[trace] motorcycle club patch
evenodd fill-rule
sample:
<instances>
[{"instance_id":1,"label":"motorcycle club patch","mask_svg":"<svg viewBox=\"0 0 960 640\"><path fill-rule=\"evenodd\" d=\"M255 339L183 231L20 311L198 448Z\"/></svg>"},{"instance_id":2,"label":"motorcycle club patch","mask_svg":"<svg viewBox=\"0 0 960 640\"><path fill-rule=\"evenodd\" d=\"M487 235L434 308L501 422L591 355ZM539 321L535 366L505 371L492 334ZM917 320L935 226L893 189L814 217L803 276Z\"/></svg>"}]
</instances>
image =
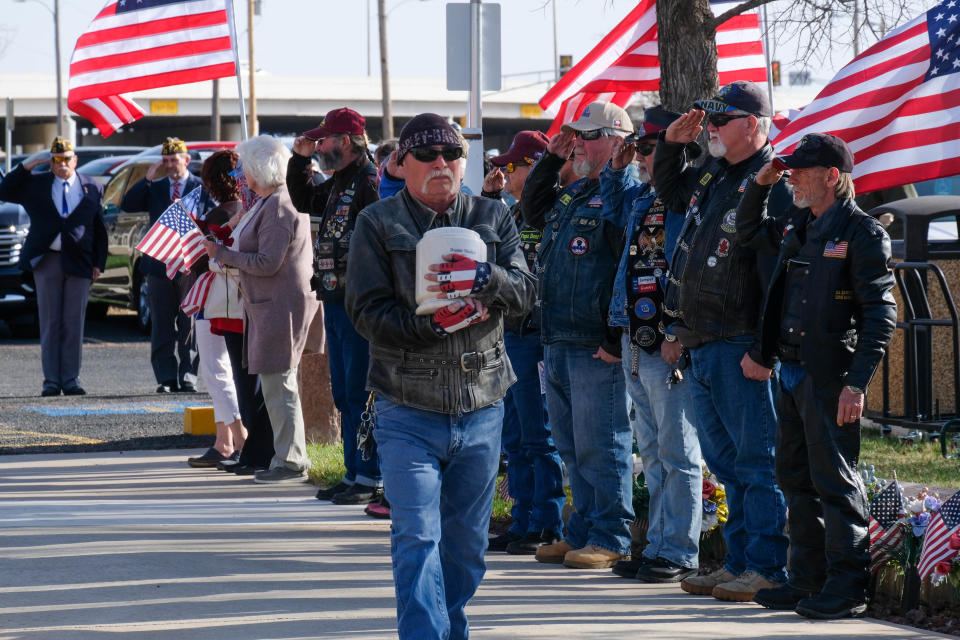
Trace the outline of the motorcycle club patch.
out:
<instances>
[{"instance_id":1,"label":"motorcycle club patch","mask_svg":"<svg viewBox=\"0 0 960 640\"><path fill-rule=\"evenodd\" d=\"M634 291L638 293L643 293L656 291L657 287L657 281L656 277L650 276L640 276L632 278L632 286Z\"/></svg>"},{"instance_id":2,"label":"motorcycle club patch","mask_svg":"<svg viewBox=\"0 0 960 640\"><path fill-rule=\"evenodd\" d=\"M586 254L589 248L588 241L584 238L579 236L572 239L570 246L570 251L575 255L580 256Z\"/></svg>"},{"instance_id":3,"label":"motorcycle club patch","mask_svg":"<svg viewBox=\"0 0 960 640\"><path fill-rule=\"evenodd\" d=\"M656 332L651 326L642 326L637 329L635 336L637 344L641 347L648 347L654 344L656 340Z\"/></svg>"},{"instance_id":4,"label":"motorcycle club patch","mask_svg":"<svg viewBox=\"0 0 960 640\"><path fill-rule=\"evenodd\" d=\"M731 208L724 216L721 226L722 230L727 233L736 233L736 210Z\"/></svg>"},{"instance_id":5,"label":"motorcycle club patch","mask_svg":"<svg viewBox=\"0 0 960 640\"><path fill-rule=\"evenodd\" d=\"M644 297L637 300L634 307L634 310L636 317L642 320L649 320L656 316L657 310L657 305L652 299Z\"/></svg>"},{"instance_id":6,"label":"motorcycle club patch","mask_svg":"<svg viewBox=\"0 0 960 640\"><path fill-rule=\"evenodd\" d=\"M729 239L725 238L721 238L719 242L717 247L716 252L717 257L728 257L730 248L730 243Z\"/></svg>"}]
</instances>

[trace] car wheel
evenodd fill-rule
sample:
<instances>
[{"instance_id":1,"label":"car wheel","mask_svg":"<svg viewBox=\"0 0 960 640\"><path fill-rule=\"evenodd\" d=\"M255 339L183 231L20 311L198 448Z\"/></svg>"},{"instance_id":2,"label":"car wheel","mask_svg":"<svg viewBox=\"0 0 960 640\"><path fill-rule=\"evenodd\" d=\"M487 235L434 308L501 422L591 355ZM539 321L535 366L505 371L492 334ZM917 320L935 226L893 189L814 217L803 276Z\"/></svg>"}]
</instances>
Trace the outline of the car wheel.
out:
<instances>
[{"instance_id":1,"label":"car wheel","mask_svg":"<svg viewBox=\"0 0 960 640\"><path fill-rule=\"evenodd\" d=\"M148 296L146 279L139 275L135 281L134 298L136 305L138 330L143 334L149 335L151 327L151 317Z\"/></svg>"}]
</instances>

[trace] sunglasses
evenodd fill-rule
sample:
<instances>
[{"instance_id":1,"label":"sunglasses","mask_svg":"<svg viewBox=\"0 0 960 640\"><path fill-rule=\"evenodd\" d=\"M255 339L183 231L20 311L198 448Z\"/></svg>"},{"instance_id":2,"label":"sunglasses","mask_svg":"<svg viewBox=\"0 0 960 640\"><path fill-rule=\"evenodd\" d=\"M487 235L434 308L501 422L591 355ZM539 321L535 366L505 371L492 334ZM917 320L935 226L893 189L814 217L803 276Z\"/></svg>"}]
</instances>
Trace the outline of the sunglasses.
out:
<instances>
[{"instance_id":1,"label":"sunglasses","mask_svg":"<svg viewBox=\"0 0 960 640\"><path fill-rule=\"evenodd\" d=\"M602 129L594 129L596 130L582 131L575 131L575 136L580 138L585 141L592 141L598 139L604 135Z\"/></svg>"},{"instance_id":2,"label":"sunglasses","mask_svg":"<svg viewBox=\"0 0 960 640\"><path fill-rule=\"evenodd\" d=\"M655 145L650 143L639 143L636 148L638 154L645 157L651 155L655 150Z\"/></svg>"},{"instance_id":3,"label":"sunglasses","mask_svg":"<svg viewBox=\"0 0 960 640\"><path fill-rule=\"evenodd\" d=\"M522 163L509 162L503 168L502 166L504 172L509 174L514 172L521 168L533 165L542 155L542 153L536 153L534 158L524 157Z\"/></svg>"},{"instance_id":4,"label":"sunglasses","mask_svg":"<svg viewBox=\"0 0 960 640\"><path fill-rule=\"evenodd\" d=\"M68 157L51 157L49 161L53 164L62 164L66 165L73 159L73 155Z\"/></svg>"},{"instance_id":5,"label":"sunglasses","mask_svg":"<svg viewBox=\"0 0 960 640\"><path fill-rule=\"evenodd\" d=\"M749 114L733 115L711 113L707 115L707 121L715 127L720 128L726 125L733 120L749 117Z\"/></svg>"},{"instance_id":6,"label":"sunglasses","mask_svg":"<svg viewBox=\"0 0 960 640\"><path fill-rule=\"evenodd\" d=\"M446 147L442 149L436 149L429 147L416 147L410 150L410 153L417 161L426 163L435 161L441 155L446 162L452 162L462 157L463 153L462 147Z\"/></svg>"}]
</instances>

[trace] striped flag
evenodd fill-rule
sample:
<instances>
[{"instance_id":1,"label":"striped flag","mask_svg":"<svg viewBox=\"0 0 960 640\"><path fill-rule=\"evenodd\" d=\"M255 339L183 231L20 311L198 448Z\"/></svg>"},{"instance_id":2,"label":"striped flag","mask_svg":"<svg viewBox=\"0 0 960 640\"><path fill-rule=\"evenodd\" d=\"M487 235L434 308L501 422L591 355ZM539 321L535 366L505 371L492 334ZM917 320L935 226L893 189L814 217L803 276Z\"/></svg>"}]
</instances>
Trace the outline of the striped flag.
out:
<instances>
[{"instance_id":1,"label":"striped flag","mask_svg":"<svg viewBox=\"0 0 960 640\"><path fill-rule=\"evenodd\" d=\"M215 272L207 271L200 275L187 294L184 298L181 304L181 308L184 314L190 316L195 315L201 311L204 307L212 284L216 276Z\"/></svg>"},{"instance_id":2,"label":"striped flag","mask_svg":"<svg viewBox=\"0 0 960 640\"><path fill-rule=\"evenodd\" d=\"M179 199L162 214L137 246L137 250L166 264L166 276L172 279L178 271L187 271L205 252L202 244L203 236L200 230Z\"/></svg>"},{"instance_id":3,"label":"striped flag","mask_svg":"<svg viewBox=\"0 0 960 640\"><path fill-rule=\"evenodd\" d=\"M869 532L870 548L870 572L876 572L887 560L892 552L896 550L903 542L903 529L900 523L900 518L904 514L902 490L898 482L894 480L879 493L870 504Z\"/></svg>"},{"instance_id":4,"label":"striped flag","mask_svg":"<svg viewBox=\"0 0 960 640\"><path fill-rule=\"evenodd\" d=\"M923 538L923 544L917 566L918 575L921 581L931 573L938 562L951 559L957 556L958 551L950 546L950 536L960 528L960 492L957 492L942 504L938 512L931 518Z\"/></svg>"},{"instance_id":5,"label":"striped flag","mask_svg":"<svg viewBox=\"0 0 960 640\"><path fill-rule=\"evenodd\" d=\"M237 75L234 47L235 38L230 0L108 0L106 5L96 16L78 40L71 59L68 105L71 110L92 122L105 138L124 125L143 117L143 109L123 94L154 88L196 82Z\"/></svg>"},{"instance_id":6,"label":"striped flag","mask_svg":"<svg viewBox=\"0 0 960 640\"><path fill-rule=\"evenodd\" d=\"M636 92L659 90L660 72L658 54L656 0L641 0L633 10L576 65L565 74L541 99L539 104L543 110L556 116L548 134L557 133L563 123L576 120L587 105L599 100L627 107ZM724 21L716 30L719 82L721 86L737 80L767 81L766 64L760 39L759 17L757 11L749 11ZM716 17L740 4L740 0L710 0L711 10Z\"/></svg>"},{"instance_id":7,"label":"striped flag","mask_svg":"<svg viewBox=\"0 0 960 640\"><path fill-rule=\"evenodd\" d=\"M778 153L789 153L807 132L832 133L846 141L855 156L853 176L857 193L867 192L960 173L960 8L959 0L948 0L890 33L843 68L812 102L795 115L772 141Z\"/></svg>"}]
</instances>

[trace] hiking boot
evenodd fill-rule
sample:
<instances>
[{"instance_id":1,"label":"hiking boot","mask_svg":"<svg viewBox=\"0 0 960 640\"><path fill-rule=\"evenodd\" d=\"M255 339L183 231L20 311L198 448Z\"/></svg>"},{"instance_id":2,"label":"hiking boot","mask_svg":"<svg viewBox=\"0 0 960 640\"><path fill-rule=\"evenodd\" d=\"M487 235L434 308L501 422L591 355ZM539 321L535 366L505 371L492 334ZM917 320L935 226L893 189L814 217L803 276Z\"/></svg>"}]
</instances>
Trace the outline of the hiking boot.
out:
<instances>
[{"instance_id":1,"label":"hiking boot","mask_svg":"<svg viewBox=\"0 0 960 640\"><path fill-rule=\"evenodd\" d=\"M522 538L522 536L520 535L509 530L501 534L490 538L489 537L487 551L502 552L506 551L507 545Z\"/></svg>"},{"instance_id":2,"label":"hiking boot","mask_svg":"<svg viewBox=\"0 0 960 640\"><path fill-rule=\"evenodd\" d=\"M567 552L575 549L564 540L561 540L553 544L539 546L535 553L536 560L540 562L554 564L563 564Z\"/></svg>"},{"instance_id":3,"label":"hiking boot","mask_svg":"<svg viewBox=\"0 0 960 640\"><path fill-rule=\"evenodd\" d=\"M829 594L820 593L812 597L803 599L798 602L795 611L804 617L818 619L836 619L850 617L861 617L866 612L866 604L862 601L853 600Z\"/></svg>"},{"instance_id":4,"label":"hiking boot","mask_svg":"<svg viewBox=\"0 0 960 640\"><path fill-rule=\"evenodd\" d=\"M746 571L733 581L717 584L712 591L712 595L719 600L738 602L751 602L758 590L765 589L773 589L783 585L770 581L753 571Z\"/></svg>"},{"instance_id":5,"label":"hiking boot","mask_svg":"<svg viewBox=\"0 0 960 640\"><path fill-rule=\"evenodd\" d=\"M813 597L815 593L807 590L794 587L788 584L772 589L759 589L754 596L753 601L768 609L779 610L795 610L799 601L804 599Z\"/></svg>"},{"instance_id":6,"label":"hiking boot","mask_svg":"<svg viewBox=\"0 0 960 640\"><path fill-rule=\"evenodd\" d=\"M588 569L612 568L617 562L625 557L620 554L595 545L588 545L582 549L572 550L566 554L563 562L564 566L571 568Z\"/></svg>"},{"instance_id":7,"label":"hiking boot","mask_svg":"<svg viewBox=\"0 0 960 640\"><path fill-rule=\"evenodd\" d=\"M686 592L695 595L711 595L715 586L735 580L737 576L728 571L723 566L721 568L705 574L688 577L681 581L680 586Z\"/></svg>"}]
</instances>

